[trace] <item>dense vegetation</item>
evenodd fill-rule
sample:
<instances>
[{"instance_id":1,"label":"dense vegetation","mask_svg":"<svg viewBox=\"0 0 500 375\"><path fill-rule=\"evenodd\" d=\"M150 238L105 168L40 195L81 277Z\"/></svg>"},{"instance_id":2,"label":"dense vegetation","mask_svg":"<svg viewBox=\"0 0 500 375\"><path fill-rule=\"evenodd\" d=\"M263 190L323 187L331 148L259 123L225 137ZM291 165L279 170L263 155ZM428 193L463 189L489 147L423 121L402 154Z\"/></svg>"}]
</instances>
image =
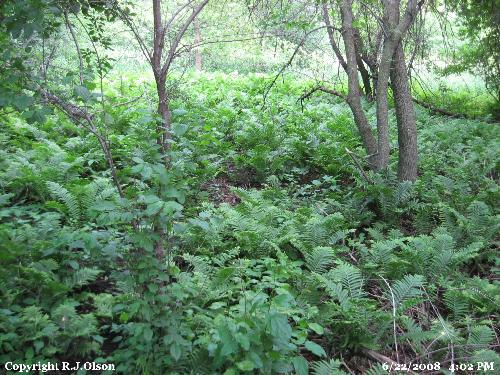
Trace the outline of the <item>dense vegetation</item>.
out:
<instances>
[{"instance_id":1,"label":"dense vegetation","mask_svg":"<svg viewBox=\"0 0 500 375\"><path fill-rule=\"evenodd\" d=\"M3 53L0 118L0 363L67 362L115 364L115 370L102 373L139 374L373 374L396 373L395 364L408 364L411 373L466 373L458 365L470 363L479 374L478 363L488 362L500 367L498 317L500 298L498 247L498 164L500 128L492 122L491 103L484 92L475 97L463 90L448 89L428 107L414 106L418 139L418 178L414 181L398 179L397 106L389 96L390 150L388 166L382 170L370 168L351 110L342 97L324 92L304 95L317 85L316 80L295 74L276 80L273 66L267 74L196 71L168 73L169 135L160 143L162 112L157 107L158 82L143 67L112 69L112 62L86 51L88 74L82 82L78 70L62 79L56 73L50 86L28 80L29 61ZM370 124L377 123L377 102L363 99L362 106ZM96 30L116 19L86 9ZM50 28L45 30L47 39L56 37L60 13L49 9ZM0 44L11 47L12 29L2 15L5 27ZM414 83L412 90L421 100L428 99L421 84ZM64 53L58 62L80 65L77 58ZM44 7L51 2L29 1L26 6ZM112 43L99 34L96 42ZM21 6L13 14L25 14Z\"/></svg>"}]
</instances>

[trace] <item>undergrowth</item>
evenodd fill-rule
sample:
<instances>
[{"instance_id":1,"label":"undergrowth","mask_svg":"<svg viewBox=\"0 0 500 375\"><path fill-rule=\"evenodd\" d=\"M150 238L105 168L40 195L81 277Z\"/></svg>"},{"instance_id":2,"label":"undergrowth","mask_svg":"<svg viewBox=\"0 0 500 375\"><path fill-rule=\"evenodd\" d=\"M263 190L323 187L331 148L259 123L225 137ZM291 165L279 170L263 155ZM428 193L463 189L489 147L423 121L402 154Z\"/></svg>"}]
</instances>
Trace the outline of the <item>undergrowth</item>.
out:
<instances>
[{"instance_id":1,"label":"undergrowth","mask_svg":"<svg viewBox=\"0 0 500 375\"><path fill-rule=\"evenodd\" d=\"M139 102L134 110L120 105L110 109L108 130L125 197L118 196L96 140L56 113L38 127L15 115L2 115L0 162L0 283L0 361L90 360L116 364L119 374L229 374L250 373L343 374L354 368L357 373L383 373L380 366L368 361L363 354L372 349L402 363L441 363L445 369L454 361L499 361L497 315L500 297L497 250L498 216L498 126L482 122L433 116L420 107L417 111L420 155L418 181L414 184L396 182L394 161L386 174L363 176L344 149L352 150L363 161L363 154L348 107L323 93L301 104L296 101L308 83L285 81L270 93L263 108L263 92L268 81L258 76L210 75L189 79L173 101L172 169L166 172L158 160L156 144L145 135L154 133L155 117ZM165 264L158 264L154 255L152 226L159 222L167 228L169 248ZM134 97L142 88L127 81L120 87ZM157 181L163 181L169 188L160 192Z\"/></svg>"}]
</instances>

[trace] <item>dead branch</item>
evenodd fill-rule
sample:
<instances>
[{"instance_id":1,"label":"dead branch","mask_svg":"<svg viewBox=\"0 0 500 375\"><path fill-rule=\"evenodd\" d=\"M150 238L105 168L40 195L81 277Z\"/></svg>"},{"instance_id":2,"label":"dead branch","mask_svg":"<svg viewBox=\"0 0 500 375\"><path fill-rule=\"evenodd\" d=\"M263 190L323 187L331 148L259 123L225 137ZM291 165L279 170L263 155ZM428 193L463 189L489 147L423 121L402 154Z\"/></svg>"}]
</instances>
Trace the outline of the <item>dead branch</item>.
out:
<instances>
[{"instance_id":1,"label":"dead branch","mask_svg":"<svg viewBox=\"0 0 500 375\"><path fill-rule=\"evenodd\" d=\"M91 114L85 109L74 104L67 102L56 95L40 87L39 91L44 101L58 108L62 111L76 124L90 132L97 138L105 157L106 162L107 162L117 191L121 198L125 196L118 177L117 171L109 142L106 138L106 136L101 133L93 121L95 116Z\"/></svg>"},{"instance_id":2,"label":"dead branch","mask_svg":"<svg viewBox=\"0 0 500 375\"><path fill-rule=\"evenodd\" d=\"M306 33L301 40L295 49L289 60L281 68L265 91L263 97L263 108L265 105L265 101L266 103L267 96L274 85L278 79L282 74L285 70L288 67L292 64L293 60L302 46L303 46L305 42L311 33L312 34L314 32L324 28L327 27L326 24L325 26L321 26L311 30Z\"/></svg>"},{"instance_id":3,"label":"dead branch","mask_svg":"<svg viewBox=\"0 0 500 375\"><path fill-rule=\"evenodd\" d=\"M79 73L80 85L83 85L84 80L83 75L83 59L79 45L76 35L69 19L67 10L64 10L64 17L66 25L69 31L75 46L77 53L79 61Z\"/></svg>"},{"instance_id":4,"label":"dead branch","mask_svg":"<svg viewBox=\"0 0 500 375\"><path fill-rule=\"evenodd\" d=\"M412 98L413 101L418 104L434 113L450 117L457 118L471 118L465 114L455 113L449 111L441 108L439 108L429 103L423 101L416 98Z\"/></svg>"},{"instance_id":5,"label":"dead branch","mask_svg":"<svg viewBox=\"0 0 500 375\"><path fill-rule=\"evenodd\" d=\"M330 89L326 87L320 85L320 86L313 87L313 88L301 95L297 101L300 101L302 112L304 108L303 105L304 100L308 99L311 95L318 91L321 91L338 97L344 100L345 101L347 101L347 96L342 93L333 89Z\"/></svg>"},{"instance_id":6,"label":"dead branch","mask_svg":"<svg viewBox=\"0 0 500 375\"><path fill-rule=\"evenodd\" d=\"M346 147L345 146L345 150L347 153L351 158L359 170L361 174L366 181L371 184L373 184L373 182L368 176L365 172L360 163L357 159L356 155Z\"/></svg>"},{"instance_id":7,"label":"dead branch","mask_svg":"<svg viewBox=\"0 0 500 375\"><path fill-rule=\"evenodd\" d=\"M74 121L79 121L84 120L88 122L92 120L94 116L88 112L83 108L73 104L65 101L59 97L55 95L44 89L40 89L39 91L44 101L53 105L57 107L65 113Z\"/></svg>"}]
</instances>

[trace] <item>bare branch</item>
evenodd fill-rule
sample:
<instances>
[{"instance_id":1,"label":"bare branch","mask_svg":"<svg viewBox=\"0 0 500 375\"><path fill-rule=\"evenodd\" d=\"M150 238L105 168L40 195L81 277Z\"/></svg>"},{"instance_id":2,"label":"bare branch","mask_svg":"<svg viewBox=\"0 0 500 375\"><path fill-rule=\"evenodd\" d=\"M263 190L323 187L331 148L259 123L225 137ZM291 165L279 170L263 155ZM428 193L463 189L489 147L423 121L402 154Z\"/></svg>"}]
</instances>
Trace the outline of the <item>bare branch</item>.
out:
<instances>
[{"instance_id":1,"label":"bare branch","mask_svg":"<svg viewBox=\"0 0 500 375\"><path fill-rule=\"evenodd\" d=\"M79 73L80 85L83 85L84 80L83 75L83 60L81 52L77 38L70 21L69 19L67 10L64 10L64 16L66 25L70 33L76 49L79 61Z\"/></svg>"},{"instance_id":2,"label":"bare branch","mask_svg":"<svg viewBox=\"0 0 500 375\"><path fill-rule=\"evenodd\" d=\"M325 1L322 5L323 13L323 17L327 30L329 38L330 44L339 62L345 71L347 71L347 64L334 38L334 37L333 33L334 29L331 25L330 19L328 14L328 10L326 2Z\"/></svg>"},{"instance_id":3,"label":"bare branch","mask_svg":"<svg viewBox=\"0 0 500 375\"><path fill-rule=\"evenodd\" d=\"M118 7L116 9L120 18L129 28L132 32L135 38L138 43L142 53L151 66L152 64L152 55L138 31L132 19L127 15L125 11L124 11Z\"/></svg>"},{"instance_id":4,"label":"bare branch","mask_svg":"<svg viewBox=\"0 0 500 375\"><path fill-rule=\"evenodd\" d=\"M293 60L302 46L303 46L309 35L319 30L328 27L326 26L321 26L307 32L303 37L295 49L293 53L287 63L282 66L280 70L276 75L269 86L267 88L264 94L263 101L263 105L264 107L269 92L276 82L280 75L284 72L286 68L292 64Z\"/></svg>"},{"instance_id":5,"label":"bare branch","mask_svg":"<svg viewBox=\"0 0 500 375\"><path fill-rule=\"evenodd\" d=\"M340 92L333 89L330 89L324 86L316 86L299 97L298 101L302 103L305 99L309 98L312 94L318 91L324 92L338 97L346 101L347 101L347 96Z\"/></svg>"},{"instance_id":6,"label":"bare branch","mask_svg":"<svg viewBox=\"0 0 500 375\"><path fill-rule=\"evenodd\" d=\"M209 0L203 0L193 11L189 18L185 22L177 33L169 49L167 58L161 70L161 74L162 76L166 75L175 56L176 51L181 40L189 26L205 6L208 4ZM160 0L153 0L158 1Z\"/></svg>"}]
</instances>

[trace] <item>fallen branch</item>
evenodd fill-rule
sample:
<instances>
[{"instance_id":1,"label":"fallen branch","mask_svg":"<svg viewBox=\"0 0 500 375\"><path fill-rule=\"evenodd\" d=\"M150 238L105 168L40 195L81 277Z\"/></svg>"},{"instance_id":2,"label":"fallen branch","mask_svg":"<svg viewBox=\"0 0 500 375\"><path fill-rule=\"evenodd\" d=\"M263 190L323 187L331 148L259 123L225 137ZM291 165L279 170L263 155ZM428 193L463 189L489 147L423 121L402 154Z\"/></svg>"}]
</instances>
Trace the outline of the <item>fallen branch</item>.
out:
<instances>
[{"instance_id":1,"label":"fallen branch","mask_svg":"<svg viewBox=\"0 0 500 375\"><path fill-rule=\"evenodd\" d=\"M465 114L454 113L437 107L429 103L423 101L416 98L412 98L414 102L431 111L432 112L450 117L457 118L471 118Z\"/></svg>"}]
</instances>

